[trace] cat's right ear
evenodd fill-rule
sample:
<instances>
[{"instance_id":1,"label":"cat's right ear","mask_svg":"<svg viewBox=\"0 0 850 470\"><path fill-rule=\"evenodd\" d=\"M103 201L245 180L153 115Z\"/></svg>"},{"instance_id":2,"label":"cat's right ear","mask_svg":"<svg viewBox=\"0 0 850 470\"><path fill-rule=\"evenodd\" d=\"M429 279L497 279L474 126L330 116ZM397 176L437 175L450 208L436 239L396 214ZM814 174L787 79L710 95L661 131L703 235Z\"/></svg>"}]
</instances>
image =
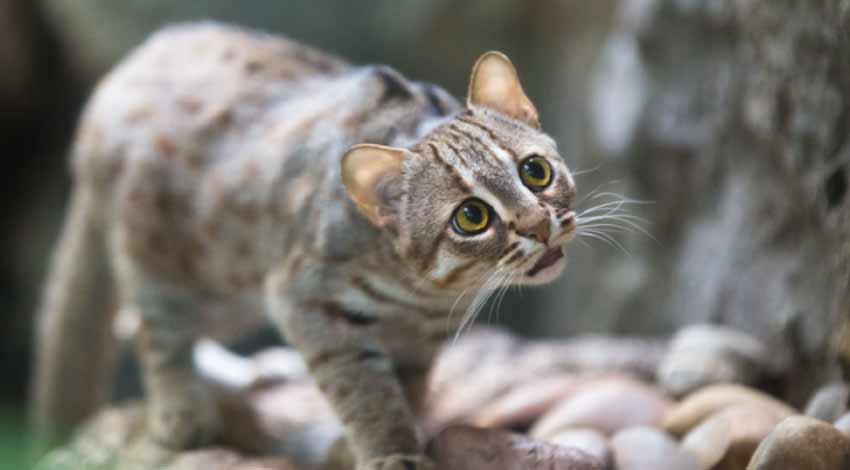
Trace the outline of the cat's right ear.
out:
<instances>
[{"instance_id":1,"label":"cat's right ear","mask_svg":"<svg viewBox=\"0 0 850 470\"><path fill-rule=\"evenodd\" d=\"M349 195L361 212L377 227L398 230L398 217L402 194L402 165L406 150L374 144L361 144L351 147L342 158L342 181Z\"/></svg>"},{"instance_id":2,"label":"cat's right ear","mask_svg":"<svg viewBox=\"0 0 850 470\"><path fill-rule=\"evenodd\" d=\"M535 128L539 128L538 114L536 108L524 92L515 68L509 58L503 54L495 51L491 51L484 54L477 60L473 68L470 80L468 94L467 106L479 106L489 108L525 123Z\"/></svg>"}]
</instances>

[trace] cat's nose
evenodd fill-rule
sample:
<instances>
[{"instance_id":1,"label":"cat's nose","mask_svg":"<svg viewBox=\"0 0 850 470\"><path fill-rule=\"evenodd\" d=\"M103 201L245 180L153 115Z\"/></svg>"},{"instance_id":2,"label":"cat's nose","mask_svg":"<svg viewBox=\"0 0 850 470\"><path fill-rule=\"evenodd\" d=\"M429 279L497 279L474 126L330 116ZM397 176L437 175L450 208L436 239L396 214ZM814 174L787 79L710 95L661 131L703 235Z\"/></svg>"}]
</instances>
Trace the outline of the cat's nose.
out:
<instances>
[{"instance_id":1,"label":"cat's nose","mask_svg":"<svg viewBox=\"0 0 850 470\"><path fill-rule=\"evenodd\" d=\"M550 224L548 218L544 218L524 228L524 232L539 242L544 244L548 243L550 235Z\"/></svg>"}]
</instances>

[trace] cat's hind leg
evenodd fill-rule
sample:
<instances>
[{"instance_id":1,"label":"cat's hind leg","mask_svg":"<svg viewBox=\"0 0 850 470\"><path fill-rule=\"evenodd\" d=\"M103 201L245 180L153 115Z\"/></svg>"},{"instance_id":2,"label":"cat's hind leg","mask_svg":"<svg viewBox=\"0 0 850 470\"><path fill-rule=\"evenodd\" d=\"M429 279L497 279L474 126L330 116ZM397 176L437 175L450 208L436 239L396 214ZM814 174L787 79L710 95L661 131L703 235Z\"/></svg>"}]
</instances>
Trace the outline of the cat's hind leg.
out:
<instances>
[{"instance_id":1,"label":"cat's hind leg","mask_svg":"<svg viewBox=\"0 0 850 470\"><path fill-rule=\"evenodd\" d=\"M162 446L174 449L190 448L209 443L219 435L219 422L218 409L213 392L194 367L193 348L201 330L201 310L193 295L179 287L167 283L135 276L129 285L123 285L122 290L126 301L139 310L141 319L141 328L138 336L139 356L142 369L147 411L147 430L149 437Z\"/></svg>"}]
</instances>

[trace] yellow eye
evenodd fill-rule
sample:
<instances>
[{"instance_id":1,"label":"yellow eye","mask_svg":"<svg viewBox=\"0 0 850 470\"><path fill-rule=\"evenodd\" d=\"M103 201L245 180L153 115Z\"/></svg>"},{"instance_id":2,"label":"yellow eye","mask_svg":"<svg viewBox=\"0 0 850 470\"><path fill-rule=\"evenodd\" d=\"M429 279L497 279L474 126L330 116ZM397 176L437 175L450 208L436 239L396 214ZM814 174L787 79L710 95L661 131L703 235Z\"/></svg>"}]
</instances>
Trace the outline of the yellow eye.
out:
<instances>
[{"instance_id":1,"label":"yellow eye","mask_svg":"<svg viewBox=\"0 0 850 470\"><path fill-rule=\"evenodd\" d=\"M546 159L541 156L534 155L527 158L520 163L519 171L521 179L528 188L535 191L541 190L550 184L552 177L552 171L550 166Z\"/></svg>"},{"instance_id":2,"label":"yellow eye","mask_svg":"<svg viewBox=\"0 0 850 470\"><path fill-rule=\"evenodd\" d=\"M455 231L462 235L474 235L483 232L489 226L490 220L490 208L483 201L473 198L465 201L456 209L452 221Z\"/></svg>"}]
</instances>

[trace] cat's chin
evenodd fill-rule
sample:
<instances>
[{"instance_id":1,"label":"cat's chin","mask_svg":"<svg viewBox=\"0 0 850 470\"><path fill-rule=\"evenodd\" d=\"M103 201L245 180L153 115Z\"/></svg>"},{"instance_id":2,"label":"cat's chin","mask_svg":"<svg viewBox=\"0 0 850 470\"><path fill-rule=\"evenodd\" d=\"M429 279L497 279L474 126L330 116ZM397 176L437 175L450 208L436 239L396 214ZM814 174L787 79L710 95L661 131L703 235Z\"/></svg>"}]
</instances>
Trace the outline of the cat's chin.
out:
<instances>
[{"instance_id":1,"label":"cat's chin","mask_svg":"<svg viewBox=\"0 0 850 470\"><path fill-rule=\"evenodd\" d=\"M565 249L562 245L561 247L552 248L543 255L532 268L525 272L519 283L527 285L535 285L548 283L558 278L563 272L566 265Z\"/></svg>"}]
</instances>

